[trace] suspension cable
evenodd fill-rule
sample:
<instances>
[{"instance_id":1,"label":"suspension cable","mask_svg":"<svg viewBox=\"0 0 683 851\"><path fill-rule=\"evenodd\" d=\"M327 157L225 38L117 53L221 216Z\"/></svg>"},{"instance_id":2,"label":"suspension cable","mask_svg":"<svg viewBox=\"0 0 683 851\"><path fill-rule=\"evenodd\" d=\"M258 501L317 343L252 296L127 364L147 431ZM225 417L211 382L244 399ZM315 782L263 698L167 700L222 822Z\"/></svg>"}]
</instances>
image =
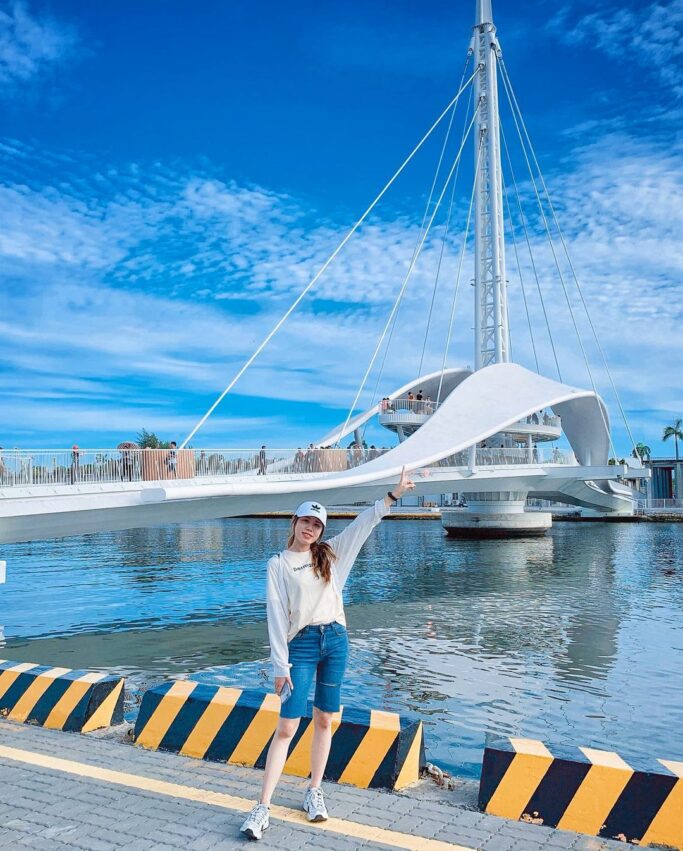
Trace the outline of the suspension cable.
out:
<instances>
[{"instance_id":1,"label":"suspension cable","mask_svg":"<svg viewBox=\"0 0 683 851\"><path fill-rule=\"evenodd\" d=\"M480 138L474 174L472 191L470 201L459 261L456 283L452 303L447 337L443 356L441 373L438 388L435 405L435 411L440 403L443 382L447 359L451 341L453 323L462 270L463 262L465 254L476 190L477 180L479 169L481 153L483 146L483 140ZM478 106L475 112L475 116L478 110Z\"/></svg>"},{"instance_id":2,"label":"suspension cable","mask_svg":"<svg viewBox=\"0 0 683 851\"><path fill-rule=\"evenodd\" d=\"M503 190L503 195L510 225L510 230L515 258L519 277L528 326L530 337L536 368L536 372L540 374L539 364L537 354L530 315L518 251L513 219L511 213L507 190L504 179L502 176ZM508 328L509 326L509 317L508 319Z\"/></svg>"},{"instance_id":3,"label":"suspension cable","mask_svg":"<svg viewBox=\"0 0 683 851\"><path fill-rule=\"evenodd\" d=\"M359 400L388 330L399 307L418 257L426 239L463 151L466 140L463 140L454 162L445 181L428 222L427 227L419 245L419 251L413 257L389 316L366 371L350 408L343 426L335 440L335 446L345 434L348 424ZM473 127L478 111L478 107L474 114L466 135Z\"/></svg>"},{"instance_id":4,"label":"suspension cable","mask_svg":"<svg viewBox=\"0 0 683 851\"><path fill-rule=\"evenodd\" d=\"M187 444L201 428L209 417L286 321L335 258L396 180L460 97L465 88L471 83L476 73L476 69L465 85L458 91L404 161L365 211L348 232L312 279L301 292L289 308L241 368L195 427L182 442L179 448L184 448Z\"/></svg>"},{"instance_id":5,"label":"suspension cable","mask_svg":"<svg viewBox=\"0 0 683 851\"><path fill-rule=\"evenodd\" d=\"M427 218L437 180L445 153L457 107L457 101L453 106L445 139L441 151L428 199L422 219L414 251L416 250ZM397 323L399 310L396 312L392 323L384 350L369 407L373 406L375 401L393 336ZM462 85L473 51L471 46L467 53L460 84ZM469 91L467 108L465 114L465 125L467 120L473 89L470 86ZM457 181L458 170L456 172L453 187L453 192ZM368 422L366 422L363 431L363 438L367 430Z\"/></svg>"},{"instance_id":6,"label":"suspension cable","mask_svg":"<svg viewBox=\"0 0 683 851\"><path fill-rule=\"evenodd\" d=\"M584 344L579 329L576 317L561 269L547 219L521 131L506 78L506 74L501 60L501 66L504 72L501 76L522 148L536 197L539 209L562 288L576 335L593 392L599 397L597 389ZM609 443L616 458L617 453L612 438L610 429L602 405L598 404L608 437Z\"/></svg>"},{"instance_id":7,"label":"suspension cable","mask_svg":"<svg viewBox=\"0 0 683 851\"><path fill-rule=\"evenodd\" d=\"M459 100L456 100L452 108L443 144L442 145L434 176L420 226L420 234L424 227L433 197L437 181L439 175L449 140L453 122ZM469 62L472 55L471 47L467 55L458 90L461 91ZM471 100L472 87L469 87L469 97ZM419 235L415 247L414 252L417 251L417 247L419 240Z\"/></svg>"},{"instance_id":8,"label":"suspension cable","mask_svg":"<svg viewBox=\"0 0 683 851\"><path fill-rule=\"evenodd\" d=\"M501 57L501 64L517 109L527 142L541 182L562 246L594 338L611 385L632 446L638 456L635 439L632 433L602 345L596 331L590 311L572 261L551 197L520 109L507 71Z\"/></svg>"},{"instance_id":9,"label":"suspension cable","mask_svg":"<svg viewBox=\"0 0 683 851\"><path fill-rule=\"evenodd\" d=\"M518 210L529 255L531 264L548 334L559 379L562 383L562 375L547 312L534 257L520 195L503 127L501 122L500 129L507 160L515 192Z\"/></svg>"},{"instance_id":10,"label":"suspension cable","mask_svg":"<svg viewBox=\"0 0 683 851\"><path fill-rule=\"evenodd\" d=\"M455 194L459 173L459 165L456 170L452 186L451 196L449 204L448 214L442 240L440 252L428 315L418 372L418 376L422 375L423 365L431 322L440 275L445 248L450 226ZM473 87L470 87L468 102L465 113L465 122L463 125L463 139L464 137L467 116L470 109L473 91Z\"/></svg>"}]
</instances>

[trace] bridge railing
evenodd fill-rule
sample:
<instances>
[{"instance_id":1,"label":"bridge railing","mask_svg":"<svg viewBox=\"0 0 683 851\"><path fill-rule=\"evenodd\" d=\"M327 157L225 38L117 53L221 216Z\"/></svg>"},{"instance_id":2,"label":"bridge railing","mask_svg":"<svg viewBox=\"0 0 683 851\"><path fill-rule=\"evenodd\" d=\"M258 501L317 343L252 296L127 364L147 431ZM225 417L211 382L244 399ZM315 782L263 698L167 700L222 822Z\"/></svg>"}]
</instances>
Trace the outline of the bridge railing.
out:
<instances>
[{"instance_id":1,"label":"bridge railing","mask_svg":"<svg viewBox=\"0 0 683 851\"><path fill-rule=\"evenodd\" d=\"M0 455L0 487L47 485L62 485L197 479L231 476L283 475L325 473L346 470L360 465L387 452L389 448L327 449L309 447L296 449L151 449L131 448L127 449L29 450L1 450Z\"/></svg>"},{"instance_id":2,"label":"bridge railing","mask_svg":"<svg viewBox=\"0 0 683 851\"><path fill-rule=\"evenodd\" d=\"M555 428L561 427L561 419L558 415L549 414L546 412L540 412L540 413L530 415L520 420L519 423L525 425L534 425L549 426Z\"/></svg>"},{"instance_id":3,"label":"bridge railing","mask_svg":"<svg viewBox=\"0 0 683 851\"><path fill-rule=\"evenodd\" d=\"M534 446L529 454L528 448L477 448L475 455L475 466L482 467L517 465L526 465L530 463L572 465L577 463L573 452L563 451L556 449L549 450L539 446ZM469 449L447 457L431 466L438 467L469 467L471 462Z\"/></svg>"},{"instance_id":4,"label":"bridge railing","mask_svg":"<svg viewBox=\"0 0 683 851\"><path fill-rule=\"evenodd\" d=\"M380 402L379 415L384 420L391 419L391 415L395 415L396 419L407 413L430 417L443 403L437 403L430 399L421 400L404 398L398 398L391 400L385 399ZM529 426L542 426L556 428L561 428L561 418L546 411L541 411L518 420L518 425Z\"/></svg>"},{"instance_id":5,"label":"bridge railing","mask_svg":"<svg viewBox=\"0 0 683 851\"><path fill-rule=\"evenodd\" d=\"M321 474L341 471L357 467L389 451L389 447L323 448L308 447L295 449L142 449L138 448L112 449L1 450L0 455L0 487L65 485L201 479L231 476L283 476ZM476 466L523 465L534 463L575 464L573 455L534 447L531 458L527 449L507 448L476 449ZM469 451L462 451L430 466L434 468L453 467L468 467L470 463Z\"/></svg>"},{"instance_id":6,"label":"bridge railing","mask_svg":"<svg viewBox=\"0 0 683 851\"><path fill-rule=\"evenodd\" d=\"M432 415L439 406L441 405L430 399L425 399L421 400L404 398L399 398L391 400L382 400L379 404L379 412L381 416L398 413L410 413L427 416Z\"/></svg>"}]
</instances>

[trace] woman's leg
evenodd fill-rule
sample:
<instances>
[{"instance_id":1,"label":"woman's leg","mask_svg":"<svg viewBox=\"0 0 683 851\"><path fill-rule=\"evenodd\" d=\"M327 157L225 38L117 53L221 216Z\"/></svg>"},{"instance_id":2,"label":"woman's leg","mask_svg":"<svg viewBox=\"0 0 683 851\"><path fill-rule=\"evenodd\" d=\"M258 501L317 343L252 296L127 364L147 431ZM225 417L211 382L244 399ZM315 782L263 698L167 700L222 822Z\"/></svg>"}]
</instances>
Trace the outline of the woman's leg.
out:
<instances>
[{"instance_id":1,"label":"woman's leg","mask_svg":"<svg viewBox=\"0 0 683 851\"><path fill-rule=\"evenodd\" d=\"M329 756L332 736L332 721L334 714L340 711L340 693L348 658L349 643L345 628L339 624L334 624L333 628L326 630L322 650L323 657L317 668L317 673L313 717L314 729L311 753L311 781L309 785L313 788L320 787Z\"/></svg>"},{"instance_id":2,"label":"woman's leg","mask_svg":"<svg viewBox=\"0 0 683 851\"><path fill-rule=\"evenodd\" d=\"M280 718L268 751L260 799L260 803L270 806L271 798L282 773L287 758L289 745L299 726L300 719Z\"/></svg>"},{"instance_id":3,"label":"woman's leg","mask_svg":"<svg viewBox=\"0 0 683 851\"><path fill-rule=\"evenodd\" d=\"M333 712L323 712L314 706L313 715L314 728L311 751L311 778L310 783L311 787L317 787L321 785L330 750L332 737L332 724Z\"/></svg>"},{"instance_id":4,"label":"woman's leg","mask_svg":"<svg viewBox=\"0 0 683 851\"><path fill-rule=\"evenodd\" d=\"M314 678L319 655L318 646L319 642L314 634L305 633L298 636L289 644L290 677L293 685L292 694L282 706L279 721L268 751L260 802L269 806L272 795L283 771L292 739L298 728L301 718L306 712L308 694Z\"/></svg>"}]
</instances>

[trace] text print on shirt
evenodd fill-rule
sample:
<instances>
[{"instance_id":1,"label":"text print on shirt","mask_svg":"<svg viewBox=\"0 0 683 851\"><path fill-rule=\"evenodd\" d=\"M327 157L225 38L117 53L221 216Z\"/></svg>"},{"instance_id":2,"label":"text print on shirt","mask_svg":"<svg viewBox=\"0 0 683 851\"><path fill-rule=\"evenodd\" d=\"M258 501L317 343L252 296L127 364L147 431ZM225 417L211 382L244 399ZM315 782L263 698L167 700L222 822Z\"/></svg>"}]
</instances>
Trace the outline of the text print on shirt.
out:
<instances>
[{"instance_id":1,"label":"text print on shirt","mask_svg":"<svg viewBox=\"0 0 683 851\"><path fill-rule=\"evenodd\" d=\"M292 569L293 572L297 572L312 567L312 561L307 563L300 566L294 567Z\"/></svg>"}]
</instances>

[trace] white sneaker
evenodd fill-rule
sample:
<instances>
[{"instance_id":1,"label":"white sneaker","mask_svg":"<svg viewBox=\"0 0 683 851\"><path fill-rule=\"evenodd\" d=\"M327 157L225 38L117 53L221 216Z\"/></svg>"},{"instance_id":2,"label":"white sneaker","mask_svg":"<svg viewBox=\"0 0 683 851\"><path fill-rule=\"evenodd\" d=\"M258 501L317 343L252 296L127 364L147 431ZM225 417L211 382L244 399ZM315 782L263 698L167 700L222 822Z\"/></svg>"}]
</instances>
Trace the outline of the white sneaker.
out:
<instances>
[{"instance_id":1,"label":"white sneaker","mask_svg":"<svg viewBox=\"0 0 683 851\"><path fill-rule=\"evenodd\" d=\"M269 826L269 808L264 804L259 803L251 811L239 830L250 839L255 840L261 839L263 833Z\"/></svg>"},{"instance_id":2,"label":"white sneaker","mask_svg":"<svg viewBox=\"0 0 683 851\"><path fill-rule=\"evenodd\" d=\"M308 820L312 822L318 822L328 820L328 813L325 804L323 792L320 787L310 787L307 791L304 800L304 809L308 815Z\"/></svg>"}]
</instances>

